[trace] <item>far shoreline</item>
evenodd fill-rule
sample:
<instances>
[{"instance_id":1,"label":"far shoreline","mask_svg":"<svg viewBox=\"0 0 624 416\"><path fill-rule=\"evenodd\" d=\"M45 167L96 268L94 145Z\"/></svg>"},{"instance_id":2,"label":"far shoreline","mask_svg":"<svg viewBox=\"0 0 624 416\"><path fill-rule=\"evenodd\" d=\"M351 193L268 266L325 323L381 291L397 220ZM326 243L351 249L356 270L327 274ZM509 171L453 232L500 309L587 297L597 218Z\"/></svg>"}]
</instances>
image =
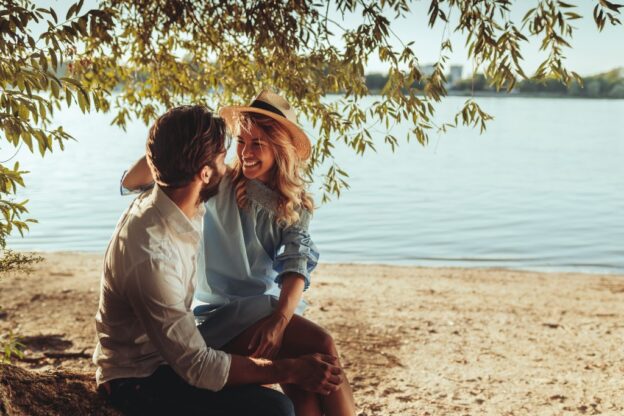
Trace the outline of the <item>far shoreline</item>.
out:
<instances>
[{"instance_id":1,"label":"far shoreline","mask_svg":"<svg viewBox=\"0 0 624 416\"><path fill-rule=\"evenodd\" d=\"M573 96L564 94L536 93L525 93L515 92L511 93L491 91L474 91L474 92L462 90L447 91L447 94L440 98L451 97L484 98L517 98L558 99L581 100L588 100L597 101L601 100L610 101L624 100L624 98L602 96L598 97L580 96ZM381 90L370 90L368 96L381 96ZM344 93L329 93L325 96L344 96ZM424 97L424 94L416 94L420 97Z\"/></svg>"}]
</instances>

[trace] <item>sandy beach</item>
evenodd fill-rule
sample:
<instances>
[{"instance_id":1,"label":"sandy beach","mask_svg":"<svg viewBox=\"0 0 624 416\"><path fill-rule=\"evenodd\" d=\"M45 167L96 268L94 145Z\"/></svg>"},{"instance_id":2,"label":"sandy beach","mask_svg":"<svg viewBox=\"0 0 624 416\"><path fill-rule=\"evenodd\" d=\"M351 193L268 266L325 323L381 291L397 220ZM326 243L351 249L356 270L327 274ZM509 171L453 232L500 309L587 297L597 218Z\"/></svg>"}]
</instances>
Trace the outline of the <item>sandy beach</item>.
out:
<instances>
[{"instance_id":1,"label":"sandy beach","mask_svg":"<svg viewBox=\"0 0 624 416\"><path fill-rule=\"evenodd\" d=\"M492 269L430 268L351 264L321 264L313 276L312 288L304 294L310 305L306 316L328 329L334 336L353 387L360 415L567 415L587 414L624 415L624 276L529 272ZM27 347L24 359L15 362L18 366L39 371L59 369L93 373L94 367L90 360L95 338L93 318L96 311L102 254L50 253L30 276L6 276L0 279L0 333L16 332Z\"/></svg>"}]
</instances>

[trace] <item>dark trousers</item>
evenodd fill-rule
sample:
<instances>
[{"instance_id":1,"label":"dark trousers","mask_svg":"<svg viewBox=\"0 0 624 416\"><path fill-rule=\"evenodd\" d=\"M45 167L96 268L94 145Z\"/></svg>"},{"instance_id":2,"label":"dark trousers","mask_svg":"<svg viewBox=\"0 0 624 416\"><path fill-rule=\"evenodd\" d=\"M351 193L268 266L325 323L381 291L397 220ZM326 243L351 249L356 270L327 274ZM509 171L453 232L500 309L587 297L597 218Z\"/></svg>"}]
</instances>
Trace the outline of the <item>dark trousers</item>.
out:
<instances>
[{"instance_id":1,"label":"dark trousers","mask_svg":"<svg viewBox=\"0 0 624 416\"><path fill-rule=\"evenodd\" d=\"M202 389L191 386L180 377L168 366L161 366L150 377L140 378L117 379L109 382L110 392L107 397L112 404L127 415L153 415L226 416L295 416L294 409L291 401L283 394L272 389L254 385L226 387L217 392Z\"/></svg>"}]
</instances>

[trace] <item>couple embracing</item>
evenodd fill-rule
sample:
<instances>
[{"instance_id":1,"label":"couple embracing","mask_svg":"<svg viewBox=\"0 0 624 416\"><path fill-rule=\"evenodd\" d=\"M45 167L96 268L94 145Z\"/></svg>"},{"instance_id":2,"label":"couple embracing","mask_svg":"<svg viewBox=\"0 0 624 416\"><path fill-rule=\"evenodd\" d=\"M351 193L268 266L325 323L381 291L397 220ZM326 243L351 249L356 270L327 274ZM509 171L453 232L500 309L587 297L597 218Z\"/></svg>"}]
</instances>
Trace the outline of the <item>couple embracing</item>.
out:
<instances>
[{"instance_id":1,"label":"couple embracing","mask_svg":"<svg viewBox=\"0 0 624 416\"><path fill-rule=\"evenodd\" d=\"M301 299L319 256L307 230L314 204L302 177L311 146L286 99L265 90L248 106L222 108L218 118L203 106L174 107L159 118L149 130L145 155L122 178L122 188L141 192L120 219L106 253L96 323L98 341L94 354L98 389L113 404L127 414L154 415L353 415L355 411L351 389L338 360L338 353L330 334L301 315L306 303ZM236 159L229 168L224 163L229 137L236 139ZM284 394L262 385L280 384Z\"/></svg>"}]
</instances>

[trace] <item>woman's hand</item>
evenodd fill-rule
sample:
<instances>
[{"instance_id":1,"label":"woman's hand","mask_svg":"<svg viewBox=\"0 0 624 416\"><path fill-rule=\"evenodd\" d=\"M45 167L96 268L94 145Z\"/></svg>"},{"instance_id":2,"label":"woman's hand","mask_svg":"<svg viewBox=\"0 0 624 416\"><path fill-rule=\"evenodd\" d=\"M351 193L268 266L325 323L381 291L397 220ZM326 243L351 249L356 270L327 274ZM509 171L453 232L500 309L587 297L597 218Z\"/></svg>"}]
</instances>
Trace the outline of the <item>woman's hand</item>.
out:
<instances>
[{"instance_id":1,"label":"woman's hand","mask_svg":"<svg viewBox=\"0 0 624 416\"><path fill-rule=\"evenodd\" d=\"M284 332L289 322L288 318L283 314L279 312L274 312L257 330L252 337L248 348L252 352L251 357L272 359L276 357L281 347Z\"/></svg>"}]
</instances>

